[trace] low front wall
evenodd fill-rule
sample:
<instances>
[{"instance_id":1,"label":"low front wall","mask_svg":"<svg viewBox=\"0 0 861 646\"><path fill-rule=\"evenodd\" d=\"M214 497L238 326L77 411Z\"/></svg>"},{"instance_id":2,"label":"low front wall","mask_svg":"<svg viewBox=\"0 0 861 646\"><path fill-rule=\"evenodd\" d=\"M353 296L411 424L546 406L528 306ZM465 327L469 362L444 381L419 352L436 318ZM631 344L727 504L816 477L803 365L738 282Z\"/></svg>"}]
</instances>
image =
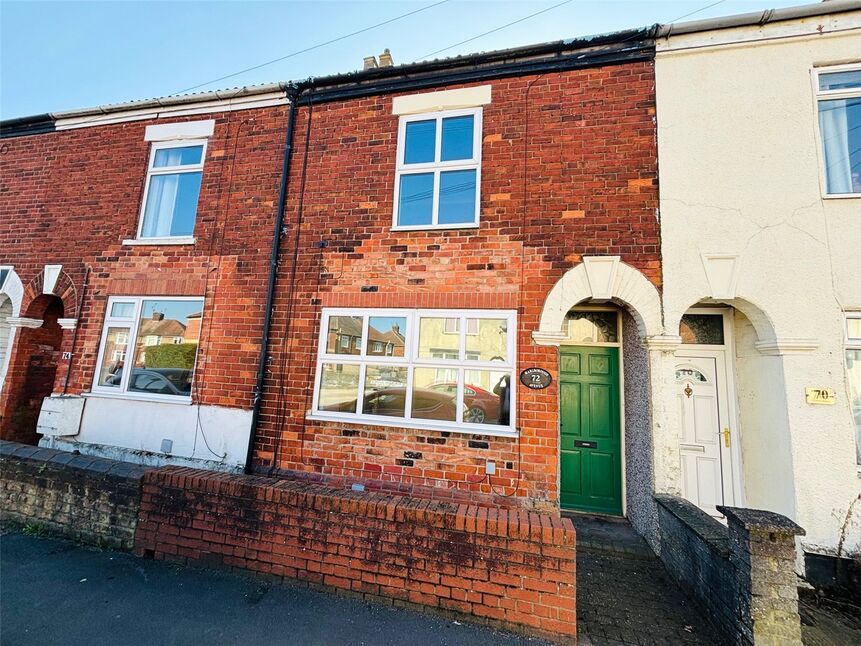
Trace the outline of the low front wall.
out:
<instances>
[{"instance_id":1,"label":"low front wall","mask_svg":"<svg viewBox=\"0 0 861 646\"><path fill-rule=\"evenodd\" d=\"M307 483L169 467L150 471L145 476L135 553L160 559L239 568L348 591L362 596L449 614L470 615L483 623L573 640L576 634L575 557L575 533L571 521L533 512L489 508L363 492L345 492Z\"/></svg>"},{"instance_id":2,"label":"low front wall","mask_svg":"<svg viewBox=\"0 0 861 646\"><path fill-rule=\"evenodd\" d=\"M727 517L727 525L723 525L687 500L669 495L655 495L659 512L660 556L670 575L698 601L714 624L735 644L744 645L755 644L790 646L802 646L795 570L795 537L805 532L793 522L777 513L741 508L717 507Z\"/></svg>"},{"instance_id":3,"label":"low front wall","mask_svg":"<svg viewBox=\"0 0 861 646\"><path fill-rule=\"evenodd\" d=\"M141 496L141 485L144 469L136 465L4 441L0 442L0 519L22 525L29 525L40 531L44 530L87 543L127 550L132 550Z\"/></svg>"}]
</instances>

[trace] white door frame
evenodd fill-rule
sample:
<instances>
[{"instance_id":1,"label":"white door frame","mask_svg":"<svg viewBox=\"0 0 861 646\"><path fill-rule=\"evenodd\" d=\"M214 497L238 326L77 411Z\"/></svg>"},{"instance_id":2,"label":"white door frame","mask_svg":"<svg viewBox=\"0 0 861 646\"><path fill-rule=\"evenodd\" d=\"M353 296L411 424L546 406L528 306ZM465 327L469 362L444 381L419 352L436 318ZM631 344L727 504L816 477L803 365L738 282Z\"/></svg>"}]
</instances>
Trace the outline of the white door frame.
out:
<instances>
[{"instance_id":1,"label":"white door frame","mask_svg":"<svg viewBox=\"0 0 861 646\"><path fill-rule=\"evenodd\" d=\"M729 427L731 437L730 452L734 506L742 507L746 505L744 491L740 429L738 414L736 383L734 323L733 316L734 310L730 307L691 307L684 314L719 314L723 319L724 345L692 344L680 344L675 353L676 358L694 358L698 357L709 358L716 358L718 389L720 389L722 378L725 385L726 419L720 419L721 429ZM720 393L717 400L721 400Z\"/></svg>"}]
</instances>

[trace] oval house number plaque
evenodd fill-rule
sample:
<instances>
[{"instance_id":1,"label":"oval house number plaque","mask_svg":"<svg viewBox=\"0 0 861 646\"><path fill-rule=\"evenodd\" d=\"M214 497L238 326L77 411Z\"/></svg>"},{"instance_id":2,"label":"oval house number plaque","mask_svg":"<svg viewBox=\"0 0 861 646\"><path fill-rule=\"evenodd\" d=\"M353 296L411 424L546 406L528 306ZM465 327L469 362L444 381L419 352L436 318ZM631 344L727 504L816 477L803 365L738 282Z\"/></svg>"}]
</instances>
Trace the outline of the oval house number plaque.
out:
<instances>
[{"instance_id":1,"label":"oval house number plaque","mask_svg":"<svg viewBox=\"0 0 861 646\"><path fill-rule=\"evenodd\" d=\"M522 371L520 375L520 380L522 384L531 389L538 390L547 388L552 383L552 378L549 372L540 368L529 368Z\"/></svg>"}]
</instances>

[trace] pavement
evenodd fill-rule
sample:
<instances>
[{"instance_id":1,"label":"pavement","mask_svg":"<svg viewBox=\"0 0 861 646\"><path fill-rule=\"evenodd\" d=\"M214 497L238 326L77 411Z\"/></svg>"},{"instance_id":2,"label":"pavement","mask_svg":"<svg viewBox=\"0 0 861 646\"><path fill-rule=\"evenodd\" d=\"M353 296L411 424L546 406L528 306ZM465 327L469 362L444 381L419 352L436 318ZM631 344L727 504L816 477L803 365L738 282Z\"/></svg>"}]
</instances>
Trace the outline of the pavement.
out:
<instances>
[{"instance_id":1,"label":"pavement","mask_svg":"<svg viewBox=\"0 0 861 646\"><path fill-rule=\"evenodd\" d=\"M723 636L716 631L701 611L670 577L659 560L645 542L626 521L581 515L570 515L577 531L577 589L578 637L581 646L613 646L670 644L715 646L726 643Z\"/></svg>"},{"instance_id":2,"label":"pavement","mask_svg":"<svg viewBox=\"0 0 861 646\"><path fill-rule=\"evenodd\" d=\"M89 548L54 539L10 532L0 537L0 645L5 646L37 646L83 644L88 646L215 645L247 644L358 645L521 645L540 646L548 643L471 624L282 584L271 585L258 578L225 572L177 567L164 562L137 558L127 554Z\"/></svg>"}]
</instances>

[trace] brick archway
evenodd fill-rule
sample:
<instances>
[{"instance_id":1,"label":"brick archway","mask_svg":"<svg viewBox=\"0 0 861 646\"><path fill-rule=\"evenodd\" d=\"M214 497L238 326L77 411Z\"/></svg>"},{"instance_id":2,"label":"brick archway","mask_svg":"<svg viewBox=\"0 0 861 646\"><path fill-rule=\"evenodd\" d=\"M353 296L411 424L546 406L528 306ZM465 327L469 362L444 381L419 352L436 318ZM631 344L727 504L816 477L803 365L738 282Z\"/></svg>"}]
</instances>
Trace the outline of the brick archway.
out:
<instances>
[{"instance_id":1,"label":"brick archway","mask_svg":"<svg viewBox=\"0 0 861 646\"><path fill-rule=\"evenodd\" d=\"M43 400L52 393L59 364L64 333L60 323L64 315L64 305L61 297L51 294L42 294L32 300L24 311L26 316L20 318L19 335L7 375L2 404L0 423L0 438L32 444L39 442L36 428Z\"/></svg>"}]
</instances>

